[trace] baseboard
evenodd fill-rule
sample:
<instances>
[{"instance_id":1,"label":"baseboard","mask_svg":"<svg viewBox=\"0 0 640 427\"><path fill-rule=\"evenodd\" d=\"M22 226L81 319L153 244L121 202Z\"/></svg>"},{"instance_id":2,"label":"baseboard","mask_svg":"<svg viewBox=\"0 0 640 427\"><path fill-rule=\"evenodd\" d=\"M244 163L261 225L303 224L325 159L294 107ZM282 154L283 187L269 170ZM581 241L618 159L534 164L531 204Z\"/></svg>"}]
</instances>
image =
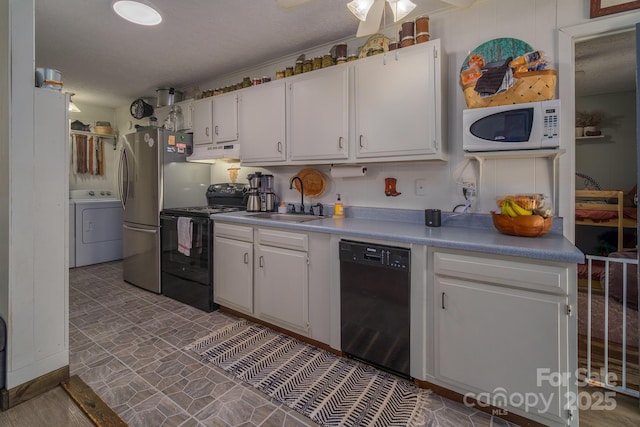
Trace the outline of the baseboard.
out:
<instances>
[{"instance_id":1,"label":"baseboard","mask_svg":"<svg viewBox=\"0 0 640 427\"><path fill-rule=\"evenodd\" d=\"M0 401L1 409L4 411L52 389L56 387L69 378L69 367L68 365L53 371L13 388L9 390L3 388L0 392Z\"/></svg>"}]
</instances>

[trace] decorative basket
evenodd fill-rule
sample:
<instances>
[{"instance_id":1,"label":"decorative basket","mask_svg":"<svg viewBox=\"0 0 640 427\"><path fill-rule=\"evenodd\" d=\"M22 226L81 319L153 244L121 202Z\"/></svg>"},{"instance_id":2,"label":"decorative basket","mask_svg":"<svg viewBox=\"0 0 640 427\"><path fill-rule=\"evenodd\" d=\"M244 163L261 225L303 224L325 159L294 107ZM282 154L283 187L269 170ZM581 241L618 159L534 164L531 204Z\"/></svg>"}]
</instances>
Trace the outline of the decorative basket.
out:
<instances>
[{"instance_id":1,"label":"decorative basket","mask_svg":"<svg viewBox=\"0 0 640 427\"><path fill-rule=\"evenodd\" d=\"M504 234L516 236L529 237L534 237L541 236L549 232L551 228L553 219L551 216L544 218L539 215L522 216L512 217L491 211L494 226L497 230Z\"/></svg>"},{"instance_id":2,"label":"decorative basket","mask_svg":"<svg viewBox=\"0 0 640 427\"><path fill-rule=\"evenodd\" d=\"M527 72L523 73L514 73L515 82L513 86L504 92L488 97L481 97L475 90L475 82L463 86L463 90L467 106L470 108L476 108L541 101L554 99L557 76L557 71L553 69Z\"/></svg>"},{"instance_id":3,"label":"decorative basket","mask_svg":"<svg viewBox=\"0 0 640 427\"><path fill-rule=\"evenodd\" d=\"M109 135L113 134L113 128L110 126L95 126L95 133L107 135Z\"/></svg>"}]
</instances>

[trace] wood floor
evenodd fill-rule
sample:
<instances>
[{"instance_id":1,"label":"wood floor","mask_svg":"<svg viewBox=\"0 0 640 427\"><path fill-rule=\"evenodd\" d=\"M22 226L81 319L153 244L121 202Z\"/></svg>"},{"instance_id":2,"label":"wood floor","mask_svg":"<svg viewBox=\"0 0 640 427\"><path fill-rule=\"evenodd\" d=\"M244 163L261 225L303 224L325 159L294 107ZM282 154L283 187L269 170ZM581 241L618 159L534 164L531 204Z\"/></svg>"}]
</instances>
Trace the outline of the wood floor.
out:
<instances>
[{"instance_id":1,"label":"wood floor","mask_svg":"<svg viewBox=\"0 0 640 427\"><path fill-rule=\"evenodd\" d=\"M37 426L60 427L93 427L94 423L91 420L80 408L61 386L59 386L34 398L20 404L6 411L0 413L0 427L26 427Z\"/></svg>"}]
</instances>

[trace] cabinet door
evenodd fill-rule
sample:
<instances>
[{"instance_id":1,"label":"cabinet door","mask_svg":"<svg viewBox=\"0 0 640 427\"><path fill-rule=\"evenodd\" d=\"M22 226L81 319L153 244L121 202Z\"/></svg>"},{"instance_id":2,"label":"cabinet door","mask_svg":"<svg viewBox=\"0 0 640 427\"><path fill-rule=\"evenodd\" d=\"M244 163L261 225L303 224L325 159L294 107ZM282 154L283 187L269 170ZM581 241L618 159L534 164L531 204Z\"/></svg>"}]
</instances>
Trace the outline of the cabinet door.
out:
<instances>
[{"instance_id":1,"label":"cabinet door","mask_svg":"<svg viewBox=\"0 0 640 427\"><path fill-rule=\"evenodd\" d=\"M243 90L240 96L240 155L242 163L263 162L273 163L282 162L286 159L285 96L285 87L283 82L272 82Z\"/></svg>"},{"instance_id":2,"label":"cabinet door","mask_svg":"<svg viewBox=\"0 0 640 427\"><path fill-rule=\"evenodd\" d=\"M554 379L546 380L544 375L553 375L568 373L567 355L568 321L566 297L500 287L435 275L435 373L437 378L477 397L479 393L488 393L496 406L517 405L518 399L510 400L510 396L525 396L532 391L550 401L549 407L545 409L541 399L534 403L530 401L528 411L537 416L551 417L556 422L567 422L562 416L567 387ZM524 401L518 408L526 411Z\"/></svg>"},{"instance_id":3,"label":"cabinet door","mask_svg":"<svg viewBox=\"0 0 640 427\"><path fill-rule=\"evenodd\" d=\"M212 97L208 97L203 99L193 102L192 129L193 127L193 141L195 145L206 144L211 144L213 141L212 118Z\"/></svg>"},{"instance_id":4,"label":"cabinet door","mask_svg":"<svg viewBox=\"0 0 640 427\"><path fill-rule=\"evenodd\" d=\"M383 157L401 157L432 154L436 153L438 145L436 138L436 89L434 49L418 45L398 51L398 59L392 54L387 54L385 60L382 55L355 62L355 92L356 158Z\"/></svg>"},{"instance_id":5,"label":"cabinet door","mask_svg":"<svg viewBox=\"0 0 640 427\"><path fill-rule=\"evenodd\" d=\"M269 246L257 245L256 250L255 292L256 304L256 315L265 320L308 336L308 270L307 253Z\"/></svg>"},{"instance_id":6,"label":"cabinet door","mask_svg":"<svg viewBox=\"0 0 640 427\"><path fill-rule=\"evenodd\" d=\"M253 314L253 244L246 242L216 236L214 240L214 301L219 304L249 314Z\"/></svg>"},{"instance_id":7,"label":"cabinet door","mask_svg":"<svg viewBox=\"0 0 640 427\"><path fill-rule=\"evenodd\" d=\"M288 108L290 120L290 160L318 160L347 159L349 154L348 145L348 138L349 132L348 67L338 67L334 69L324 70L295 80L289 84L289 101Z\"/></svg>"},{"instance_id":8,"label":"cabinet door","mask_svg":"<svg viewBox=\"0 0 640 427\"><path fill-rule=\"evenodd\" d=\"M238 95L234 93L230 94L226 94L213 97L213 138L215 143L229 142L238 140Z\"/></svg>"}]
</instances>

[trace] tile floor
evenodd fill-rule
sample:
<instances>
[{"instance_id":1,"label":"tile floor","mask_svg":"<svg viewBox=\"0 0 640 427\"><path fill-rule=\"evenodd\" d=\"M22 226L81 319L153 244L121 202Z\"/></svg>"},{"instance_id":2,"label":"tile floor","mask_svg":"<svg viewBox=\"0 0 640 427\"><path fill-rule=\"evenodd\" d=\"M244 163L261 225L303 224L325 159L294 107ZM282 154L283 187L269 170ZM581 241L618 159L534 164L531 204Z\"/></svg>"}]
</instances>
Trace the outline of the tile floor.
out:
<instances>
[{"instance_id":1,"label":"tile floor","mask_svg":"<svg viewBox=\"0 0 640 427\"><path fill-rule=\"evenodd\" d=\"M171 299L145 291L122 281L121 262L113 262L71 269L69 275L69 338L71 375L77 374L131 426L313 426L317 424L229 375L213 365L203 363L193 353L182 350L184 346L237 319L221 312L206 313ZM506 422L433 394L425 418L427 426L511 426Z\"/></svg>"}]
</instances>

